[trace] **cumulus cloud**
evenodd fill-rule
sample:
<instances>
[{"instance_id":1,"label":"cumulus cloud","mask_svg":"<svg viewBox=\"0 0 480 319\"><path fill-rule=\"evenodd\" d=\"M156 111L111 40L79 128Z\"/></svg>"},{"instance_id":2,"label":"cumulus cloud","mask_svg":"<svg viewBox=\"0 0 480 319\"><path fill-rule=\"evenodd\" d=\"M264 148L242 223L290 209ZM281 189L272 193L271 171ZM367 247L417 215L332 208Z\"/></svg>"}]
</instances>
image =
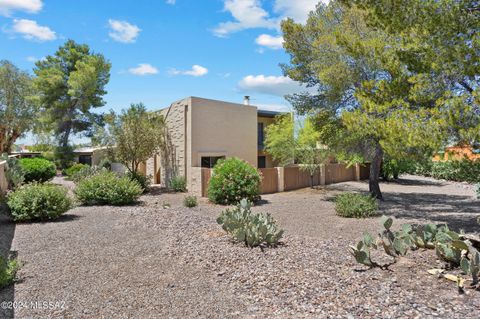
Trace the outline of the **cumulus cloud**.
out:
<instances>
[{"instance_id":1,"label":"cumulus cloud","mask_svg":"<svg viewBox=\"0 0 480 319\"><path fill-rule=\"evenodd\" d=\"M141 63L136 67L128 69L129 73L140 76L153 75L158 73L158 69L155 67L149 64L145 63Z\"/></svg>"},{"instance_id":2,"label":"cumulus cloud","mask_svg":"<svg viewBox=\"0 0 480 319\"><path fill-rule=\"evenodd\" d=\"M23 38L30 40L41 41L39 42L50 41L55 40L57 37L55 32L48 27L39 25L36 21L32 20L24 19L13 19L13 25L11 31L12 33L16 33L21 34Z\"/></svg>"},{"instance_id":3,"label":"cumulus cloud","mask_svg":"<svg viewBox=\"0 0 480 319\"><path fill-rule=\"evenodd\" d=\"M187 75L197 77L203 76L207 74L208 73L208 69L202 66L198 65L193 65L191 70L183 70L171 69L169 73L172 75Z\"/></svg>"},{"instance_id":4,"label":"cumulus cloud","mask_svg":"<svg viewBox=\"0 0 480 319\"><path fill-rule=\"evenodd\" d=\"M283 44L284 40L282 36L273 36L266 34L262 34L256 38L255 42L259 45L270 49L277 50L283 48Z\"/></svg>"},{"instance_id":5,"label":"cumulus cloud","mask_svg":"<svg viewBox=\"0 0 480 319\"><path fill-rule=\"evenodd\" d=\"M281 16L282 19L287 18L291 18L297 22L301 23L305 23L307 19L310 12L315 10L316 6L319 2L319 0L275 0L274 7L274 11ZM320 2L328 3L328 0L325 0Z\"/></svg>"},{"instance_id":6,"label":"cumulus cloud","mask_svg":"<svg viewBox=\"0 0 480 319\"><path fill-rule=\"evenodd\" d=\"M17 11L21 11L31 13L38 13L42 9L43 5L42 0L0 0L0 15L6 16L10 16L12 12Z\"/></svg>"},{"instance_id":7,"label":"cumulus cloud","mask_svg":"<svg viewBox=\"0 0 480 319\"><path fill-rule=\"evenodd\" d=\"M127 43L134 43L139 34L141 30L138 26L131 24L126 21L124 21L109 19L109 25L111 30L108 35L114 40L118 42Z\"/></svg>"},{"instance_id":8,"label":"cumulus cloud","mask_svg":"<svg viewBox=\"0 0 480 319\"><path fill-rule=\"evenodd\" d=\"M298 93L307 90L301 84L287 77L283 76L247 75L237 84L241 91L248 92L254 92L258 93L274 95L279 96L284 96L289 94Z\"/></svg>"},{"instance_id":9,"label":"cumulus cloud","mask_svg":"<svg viewBox=\"0 0 480 319\"><path fill-rule=\"evenodd\" d=\"M213 31L216 36L223 37L227 36L231 33L247 29L256 28L265 28L274 29L278 27L278 22L274 19L269 18L269 13L261 7L259 0L225 0L224 5L224 11L229 12L235 20L221 23Z\"/></svg>"}]
</instances>

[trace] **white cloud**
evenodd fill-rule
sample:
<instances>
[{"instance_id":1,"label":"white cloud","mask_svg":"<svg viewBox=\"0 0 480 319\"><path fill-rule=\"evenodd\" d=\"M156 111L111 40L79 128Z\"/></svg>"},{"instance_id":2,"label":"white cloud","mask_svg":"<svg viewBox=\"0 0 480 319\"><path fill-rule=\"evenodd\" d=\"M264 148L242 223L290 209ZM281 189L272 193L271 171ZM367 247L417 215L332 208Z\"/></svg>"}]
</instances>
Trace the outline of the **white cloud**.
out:
<instances>
[{"instance_id":1,"label":"white cloud","mask_svg":"<svg viewBox=\"0 0 480 319\"><path fill-rule=\"evenodd\" d=\"M138 26L129 23L125 21L122 21L110 19L108 20L111 30L109 35L113 40L124 43L134 43L139 34L141 30Z\"/></svg>"},{"instance_id":2,"label":"white cloud","mask_svg":"<svg viewBox=\"0 0 480 319\"><path fill-rule=\"evenodd\" d=\"M134 68L130 68L128 71L132 74L142 76L149 75L153 75L158 73L158 69L151 65L149 64L143 63Z\"/></svg>"},{"instance_id":3,"label":"white cloud","mask_svg":"<svg viewBox=\"0 0 480 319\"><path fill-rule=\"evenodd\" d=\"M172 75L186 75L198 77L206 75L208 73L208 69L202 66L198 65L193 65L191 70L183 70L185 71L175 69L171 69L169 73Z\"/></svg>"},{"instance_id":4,"label":"white cloud","mask_svg":"<svg viewBox=\"0 0 480 319\"><path fill-rule=\"evenodd\" d=\"M176 0L166 0L166 3L171 5L175 5L176 4Z\"/></svg>"},{"instance_id":5,"label":"white cloud","mask_svg":"<svg viewBox=\"0 0 480 319\"><path fill-rule=\"evenodd\" d=\"M38 13L42 8L43 4L41 0L0 0L0 15L6 16L10 16L12 12L17 11L22 11L30 13Z\"/></svg>"},{"instance_id":6,"label":"white cloud","mask_svg":"<svg viewBox=\"0 0 480 319\"><path fill-rule=\"evenodd\" d=\"M261 6L260 0L224 0L224 11L229 12L235 20L221 23L213 31L216 36L225 37L231 33L247 29L258 28L276 29L279 30L281 20L288 18L293 18L296 22L305 23L310 12L315 9L319 0L275 0L273 6L273 16ZM321 0L325 3L328 3L328 0Z\"/></svg>"},{"instance_id":7,"label":"white cloud","mask_svg":"<svg viewBox=\"0 0 480 319\"><path fill-rule=\"evenodd\" d=\"M291 107L287 105L279 104L260 104L254 103L255 107L256 106L261 110L270 111L283 112L287 112L291 111Z\"/></svg>"},{"instance_id":8,"label":"white cloud","mask_svg":"<svg viewBox=\"0 0 480 319\"><path fill-rule=\"evenodd\" d=\"M14 19L12 28L11 32L16 33L22 34L25 39L32 40L41 41L39 42L55 40L57 37L55 32L48 27L39 25L36 21L25 19Z\"/></svg>"},{"instance_id":9,"label":"white cloud","mask_svg":"<svg viewBox=\"0 0 480 319\"><path fill-rule=\"evenodd\" d=\"M255 41L258 45L266 47L270 49L277 50L283 48L283 43L284 41L282 36L273 36L266 34L261 34L261 35L257 37Z\"/></svg>"},{"instance_id":10,"label":"white cloud","mask_svg":"<svg viewBox=\"0 0 480 319\"><path fill-rule=\"evenodd\" d=\"M238 84L239 88L243 91L248 92L254 92L258 93L274 95L279 96L283 96L289 94L297 93L308 90L297 82L289 78L284 76L280 76L248 75L241 80Z\"/></svg>"},{"instance_id":11,"label":"white cloud","mask_svg":"<svg viewBox=\"0 0 480 319\"><path fill-rule=\"evenodd\" d=\"M318 1L320 0L275 0L274 7L274 11L279 14L283 18L290 18L294 19L297 23L305 23L308 17L309 13L315 9L317 4L320 2L328 3L328 0Z\"/></svg>"},{"instance_id":12,"label":"white cloud","mask_svg":"<svg viewBox=\"0 0 480 319\"><path fill-rule=\"evenodd\" d=\"M32 62L33 63L38 61L39 59L33 56L28 56L27 58L26 56L26 60L29 62Z\"/></svg>"},{"instance_id":13,"label":"white cloud","mask_svg":"<svg viewBox=\"0 0 480 319\"><path fill-rule=\"evenodd\" d=\"M220 23L218 27L213 30L214 34L220 37L224 37L231 33L252 28L265 28L274 29L278 27L278 22L274 19L269 19L269 13L262 8L260 2L257 0L225 0L224 5L224 11L229 12L235 20L227 22Z\"/></svg>"}]
</instances>

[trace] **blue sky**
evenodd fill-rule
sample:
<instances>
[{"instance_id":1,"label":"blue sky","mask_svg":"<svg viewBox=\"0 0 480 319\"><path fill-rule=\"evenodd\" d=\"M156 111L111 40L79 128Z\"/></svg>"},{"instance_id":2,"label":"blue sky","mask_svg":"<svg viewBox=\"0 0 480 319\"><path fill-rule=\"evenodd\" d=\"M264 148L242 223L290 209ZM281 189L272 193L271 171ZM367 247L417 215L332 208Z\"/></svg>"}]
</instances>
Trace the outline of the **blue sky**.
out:
<instances>
[{"instance_id":1,"label":"blue sky","mask_svg":"<svg viewBox=\"0 0 480 319\"><path fill-rule=\"evenodd\" d=\"M119 110L134 102L144 102L149 109L159 109L167 106L172 102L188 96L197 96L241 103L244 95L252 95L252 103L265 109L284 110L290 108L282 95L300 91L298 84L283 76L278 63L288 62L288 56L281 47L282 40L278 28L280 21L286 17L292 17L297 21L304 22L310 10L315 8L317 0L159 0L116 1L20 0L0 0L0 59L8 59L22 69L31 71L35 60L51 54L68 39L87 44L96 52L101 53L112 63L110 82L107 87L106 104L101 110Z\"/></svg>"}]
</instances>

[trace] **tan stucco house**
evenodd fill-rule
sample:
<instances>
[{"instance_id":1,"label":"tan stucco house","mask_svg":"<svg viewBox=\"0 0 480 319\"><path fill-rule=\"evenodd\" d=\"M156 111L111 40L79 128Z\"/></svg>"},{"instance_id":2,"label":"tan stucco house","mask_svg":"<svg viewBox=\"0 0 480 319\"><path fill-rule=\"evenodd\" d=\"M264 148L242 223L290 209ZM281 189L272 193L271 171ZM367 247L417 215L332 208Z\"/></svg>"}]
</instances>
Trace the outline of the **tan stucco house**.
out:
<instances>
[{"instance_id":1,"label":"tan stucco house","mask_svg":"<svg viewBox=\"0 0 480 319\"><path fill-rule=\"evenodd\" d=\"M168 154L150 159L146 164L146 173L153 176L153 183L166 185L173 176L186 176L188 190L195 192L201 179L201 167L212 168L220 158L238 157L259 168L267 168L276 166L271 157L265 153L263 144L265 127L274 121L274 117L281 113L261 110L251 105L247 96L243 104L220 101L196 97L189 97L173 103L168 107L160 111L163 115L167 124L169 145Z\"/></svg>"}]
</instances>

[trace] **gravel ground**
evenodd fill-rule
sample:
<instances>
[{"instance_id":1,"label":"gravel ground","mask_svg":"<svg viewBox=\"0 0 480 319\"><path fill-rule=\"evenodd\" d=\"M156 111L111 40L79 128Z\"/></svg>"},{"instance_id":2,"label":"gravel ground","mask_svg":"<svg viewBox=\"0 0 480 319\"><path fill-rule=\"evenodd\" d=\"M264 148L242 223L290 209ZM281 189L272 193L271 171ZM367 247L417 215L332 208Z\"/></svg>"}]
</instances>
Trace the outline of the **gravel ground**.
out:
<instances>
[{"instance_id":1,"label":"gravel ground","mask_svg":"<svg viewBox=\"0 0 480 319\"><path fill-rule=\"evenodd\" d=\"M468 290L462 296L456 292L455 285L427 274L426 270L440 265L432 251L415 251L392 266L390 271L369 270L355 263L346 250L366 229L379 231L378 218L362 220L345 219L335 216L331 197L343 190L365 191L368 187L365 183L349 182L314 190L307 189L285 193L265 195L261 204L255 210L271 212L287 232L281 246L268 249L250 249L231 242L214 220L223 208L200 200L200 206L189 210L181 206L184 195L151 193L142 197L141 205L128 207L77 207L53 223L17 224L11 249L18 252L19 259L26 263L20 273L22 280L13 287L0 291L0 301L14 301L18 303L15 318L355 318L477 318L480 310L480 292ZM467 185L435 181L430 179L407 176L400 184L384 183L382 187L386 201L381 204L381 210L396 217L398 224L408 221L451 222L472 231L478 230L471 221L480 214L480 201L473 199L473 189ZM0 236L5 229L10 229L9 238L13 237L12 224L0 220ZM0 309L0 318L12 316L11 312ZM45 309L37 302L52 302L51 309ZM164 209L163 203L170 203L172 208Z\"/></svg>"}]
</instances>

